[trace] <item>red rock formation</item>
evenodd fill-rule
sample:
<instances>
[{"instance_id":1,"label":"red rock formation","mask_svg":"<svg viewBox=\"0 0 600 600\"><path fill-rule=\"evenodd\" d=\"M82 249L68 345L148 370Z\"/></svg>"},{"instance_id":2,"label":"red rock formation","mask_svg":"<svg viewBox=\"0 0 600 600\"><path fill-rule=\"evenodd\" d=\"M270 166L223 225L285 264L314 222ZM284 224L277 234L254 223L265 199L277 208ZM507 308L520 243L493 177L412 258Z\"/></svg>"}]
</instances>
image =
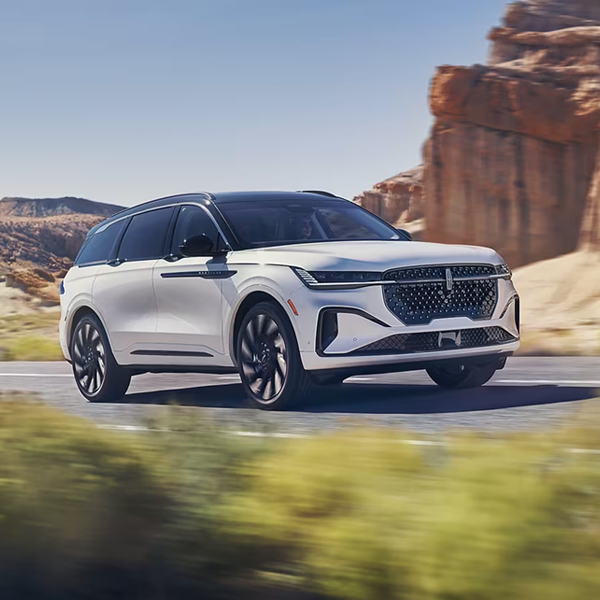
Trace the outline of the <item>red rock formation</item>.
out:
<instances>
[{"instance_id":1,"label":"red rock formation","mask_svg":"<svg viewBox=\"0 0 600 600\"><path fill-rule=\"evenodd\" d=\"M589 192L587 204L582 227L580 248L584 250L600 250L600 154L599 156L593 181Z\"/></svg>"},{"instance_id":2,"label":"red rock formation","mask_svg":"<svg viewBox=\"0 0 600 600\"><path fill-rule=\"evenodd\" d=\"M570 252L578 246L583 217L596 162L598 145L596 133L600 118L600 5L583 0L555 1L533 1L510 4L503 26L492 31L490 37L494 43L489 66L459 67L441 67L433 80L430 98L432 112L436 119L426 151L425 195L426 239L454 243L467 243L495 246L514 267Z\"/></svg>"},{"instance_id":3,"label":"red rock formation","mask_svg":"<svg viewBox=\"0 0 600 600\"><path fill-rule=\"evenodd\" d=\"M423 166L399 174L375 185L373 189L365 192L356 197L354 201L370 211L380 216L393 225L399 227L413 228L414 224L423 218Z\"/></svg>"},{"instance_id":4,"label":"red rock formation","mask_svg":"<svg viewBox=\"0 0 600 600\"><path fill-rule=\"evenodd\" d=\"M40 267L47 271L53 272L70 267L89 229L99 222L104 218L90 215L66 215L61 217L36 218L16 217L0 217L0 268L4 266L4 270L14 268L24 263Z\"/></svg>"}]
</instances>

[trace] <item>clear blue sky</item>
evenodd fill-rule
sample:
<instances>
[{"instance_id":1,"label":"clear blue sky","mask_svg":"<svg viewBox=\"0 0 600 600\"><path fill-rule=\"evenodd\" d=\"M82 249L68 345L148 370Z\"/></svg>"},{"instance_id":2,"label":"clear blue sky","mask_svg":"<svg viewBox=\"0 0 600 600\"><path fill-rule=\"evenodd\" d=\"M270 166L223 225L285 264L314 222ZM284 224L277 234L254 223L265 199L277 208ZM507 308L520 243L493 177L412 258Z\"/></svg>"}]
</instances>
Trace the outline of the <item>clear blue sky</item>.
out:
<instances>
[{"instance_id":1,"label":"clear blue sky","mask_svg":"<svg viewBox=\"0 0 600 600\"><path fill-rule=\"evenodd\" d=\"M40 197L70 195L129 205L162 195L199 190L280 189L323 188L351 197L379 181L420 163L421 147L431 124L427 103L429 81L437 65L485 62L488 48L486 32L500 21L505 0L0 0L0 196Z\"/></svg>"}]
</instances>

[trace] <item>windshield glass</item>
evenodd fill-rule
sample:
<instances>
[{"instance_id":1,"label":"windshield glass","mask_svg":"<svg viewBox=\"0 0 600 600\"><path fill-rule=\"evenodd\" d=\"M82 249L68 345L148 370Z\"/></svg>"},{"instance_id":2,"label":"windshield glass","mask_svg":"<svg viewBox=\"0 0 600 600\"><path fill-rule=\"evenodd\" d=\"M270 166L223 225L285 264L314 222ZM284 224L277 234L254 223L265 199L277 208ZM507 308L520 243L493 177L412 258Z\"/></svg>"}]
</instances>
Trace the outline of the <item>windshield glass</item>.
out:
<instances>
[{"instance_id":1,"label":"windshield glass","mask_svg":"<svg viewBox=\"0 0 600 600\"><path fill-rule=\"evenodd\" d=\"M397 240L402 239L394 229L368 212L349 202L344 201L318 200L313 202L306 200L297 203L283 202L275 200L260 201L232 202L219 204L219 208L228 222L241 245L246 248L328 241L359 240Z\"/></svg>"}]
</instances>

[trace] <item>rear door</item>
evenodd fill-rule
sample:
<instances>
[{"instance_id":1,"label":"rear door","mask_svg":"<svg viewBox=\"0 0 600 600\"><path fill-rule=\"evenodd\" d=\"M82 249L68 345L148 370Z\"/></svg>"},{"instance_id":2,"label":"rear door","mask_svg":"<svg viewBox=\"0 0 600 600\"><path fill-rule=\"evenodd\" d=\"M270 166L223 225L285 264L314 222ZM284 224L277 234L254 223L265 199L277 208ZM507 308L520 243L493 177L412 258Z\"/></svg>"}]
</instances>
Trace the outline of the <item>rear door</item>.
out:
<instances>
[{"instance_id":1,"label":"rear door","mask_svg":"<svg viewBox=\"0 0 600 600\"><path fill-rule=\"evenodd\" d=\"M197 205L182 205L173 232L170 250L166 257L157 262L154 269L154 285L158 308L158 318L157 339L170 359L168 363L203 365L230 364L222 359L224 353L222 311L222 291L224 281L234 274L228 269L225 257L181 257L178 246L186 239L194 235L204 234L211 239L216 247L224 242L207 210Z\"/></svg>"},{"instance_id":2,"label":"rear door","mask_svg":"<svg viewBox=\"0 0 600 600\"><path fill-rule=\"evenodd\" d=\"M146 211L133 216L128 223L115 257L99 269L93 287L93 302L101 314L106 325L114 354L119 364L137 364L144 363L143 357L155 341L157 325L157 306L153 286L153 269L158 259L164 255L165 242L170 222L175 210L174 206Z\"/></svg>"}]
</instances>

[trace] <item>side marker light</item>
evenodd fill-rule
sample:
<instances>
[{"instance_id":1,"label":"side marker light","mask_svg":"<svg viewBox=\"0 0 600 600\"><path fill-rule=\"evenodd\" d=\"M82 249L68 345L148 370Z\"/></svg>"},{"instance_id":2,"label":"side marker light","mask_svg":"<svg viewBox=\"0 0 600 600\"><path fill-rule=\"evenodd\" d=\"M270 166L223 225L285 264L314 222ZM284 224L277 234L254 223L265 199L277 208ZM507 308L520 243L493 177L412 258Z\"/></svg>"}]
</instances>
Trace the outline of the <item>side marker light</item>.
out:
<instances>
[{"instance_id":1,"label":"side marker light","mask_svg":"<svg viewBox=\"0 0 600 600\"><path fill-rule=\"evenodd\" d=\"M291 299L287 299L289 300L287 302L295 316L298 316L298 312L294 304Z\"/></svg>"}]
</instances>

